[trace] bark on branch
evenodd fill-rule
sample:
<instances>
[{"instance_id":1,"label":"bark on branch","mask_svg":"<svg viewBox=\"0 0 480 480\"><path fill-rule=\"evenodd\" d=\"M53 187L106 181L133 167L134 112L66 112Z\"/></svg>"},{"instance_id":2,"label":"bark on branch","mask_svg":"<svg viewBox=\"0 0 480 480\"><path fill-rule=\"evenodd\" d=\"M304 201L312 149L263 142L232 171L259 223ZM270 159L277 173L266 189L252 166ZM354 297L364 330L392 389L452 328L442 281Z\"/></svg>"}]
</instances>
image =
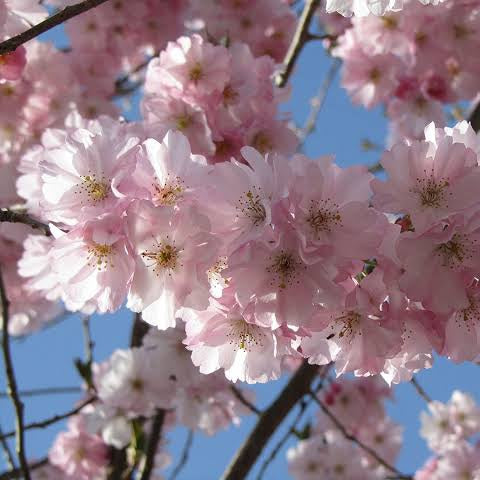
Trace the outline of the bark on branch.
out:
<instances>
[{"instance_id":1,"label":"bark on branch","mask_svg":"<svg viewBox=\"0 0 480 480\"><path fill-rule=\"evenodd\" d=\"M40 230L45 236L50 236L51 234L49 226L43 223L38 221L31 217L26 213L22 212L18 212L10 209L0 209L0 222L15 223L22 223L29 226L34 229Z\"/></svg>"},{"instance_id":2,"label":"bark on branch","mask_svg":"<svg viewBox=\"0 0 480 480\"><path fill-rule=\"evenodd\" d=\"M65 8L29 29L15 36L0 43L0 56L16 50L19 46L62 23L76 16L100 5L109 0L83 0L85 1L66 7Z\"/></svg>"},{"instance_id":3,"label":"bark on branch","mask_svg":"<svg viewBox=\"0 0 480 480\"><path fill-rule=\"evenodd\" d=\"M319 367L315 365L310 365L304 362L291 378L289 382L276 399L260 416L253 430L235 455L230 464L222 475L221 480L234 480L245 479L271 437L283 420L298 401L306 394L310 391L310 385L318 373Z\"/></svg>"},{"instance_id":4,"label":"bark on branch","mask_svg":"<svg viewBox=\"0 0 480 480\"><path fill-rule=\"evenodd\" d=\"M86 406L94 402L96 398L92 397L84 401L77 407L63 414L56 415L42 421L34 422L24 425L23 429L25 430L40 429L45 428L53 424L77 414ZM4 439L12 437L15 435L15 431L10 431L3 434L0 438Z\"/></svg>"},{"instance_id":5,"label":"bark on branch","mask_svg":"<svg viewBox=\"0 0 480 480\"><path fill-rule=\"evenodd\" d=\"M2 336L2 350L6 377L7 389L7 393L11 399L15 413L15 432L12 432L16 439L16 451L20 464L21 470L25 480L31 480L29 467L26 458L24 434L24 406L19 395L10 350L10 341L8 328L9 326L9 302L6 293L6 289L3 280L1 269L0 270L0 291L1 313L2 320L1 324Z\"/></svg>"},{"instance_id":6,"label":"bark on branch","mask_svg":"<svg viewBox=\"0 0 480 480\"><path fill-rule=\"evenodd\" d=\"M295 33L284 60L283 65L283 70L276 78L276 83L278 87L284 87L288 80L298 57L305 43L312 39L316 39L318 36L311 35L308 30L312 18L321 1L319 0L306 0L304 9L303 10Z\"/></svg>"}]
</instances>

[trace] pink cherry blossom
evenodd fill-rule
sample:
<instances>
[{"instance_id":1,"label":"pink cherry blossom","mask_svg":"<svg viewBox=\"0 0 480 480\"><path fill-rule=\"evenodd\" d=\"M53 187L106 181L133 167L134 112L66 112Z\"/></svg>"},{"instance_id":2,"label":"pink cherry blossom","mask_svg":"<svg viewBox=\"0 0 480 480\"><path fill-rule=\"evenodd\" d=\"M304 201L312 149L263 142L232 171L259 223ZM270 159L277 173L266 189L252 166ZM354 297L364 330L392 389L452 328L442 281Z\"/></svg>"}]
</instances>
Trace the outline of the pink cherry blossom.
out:
<instances>
[{"instance_id":1,"label":"pink cherry blossom","mask_svg":"<svg viewBox=\"0 0 480 480\"><path fill-rule=\"evenodd\" d=\"M131 249L127 240L124 229L124 222L118 216L106 216L99 220L91 221L77 227L66 233L52 226L52 232L55 238L50 255L51 267L62 290L62 297L68 305L71 310L93 309L103 313L116 311L122 304L125 299L133 276L134 266Z\"/></svg>"},{"instance_id":2,"label":"pink cherry blossom","mask_svg":"<svg viewBox=\"0 0 480 480\"><path fill-rule=\"evenodd\" d=\"M210 225L207 218L199 212L196 207L188 207L177 214L168 206L155 208L145 201L140 201L131 206L128 212L129 237L134 247L136 258L135 272L128 299L128 306L131 310L142 312L142 318L149 323L163 329L175 326L175 314L180 307L205 308L208 304L208 282L207 271L214 263L219 245L209 232Z\"/></svg>"},{"instance_id":3,"label":"pink cherry blossom","mask_svg":"<svg viewBox=\"0 0 480 480\"><path fill-rule=\"evenodd\" d=\"M84 423L80 415L69 419L69 430L58 435L49 453L49 461L64 472L68 478L74 478L80 480L94 480L102 478L109 460L109 454L108 449L100 437L88 434L85 430Z\"/></svg>"}]
</instances>

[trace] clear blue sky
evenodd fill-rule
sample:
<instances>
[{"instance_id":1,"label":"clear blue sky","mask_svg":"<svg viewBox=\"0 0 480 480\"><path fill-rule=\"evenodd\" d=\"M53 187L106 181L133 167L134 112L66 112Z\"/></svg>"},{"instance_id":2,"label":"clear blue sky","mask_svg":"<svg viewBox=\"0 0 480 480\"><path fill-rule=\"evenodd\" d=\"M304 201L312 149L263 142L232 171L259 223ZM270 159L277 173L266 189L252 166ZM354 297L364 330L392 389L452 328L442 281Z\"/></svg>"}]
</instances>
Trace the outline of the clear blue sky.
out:
<instances>
[{"instance_id":1,"label":"clear blue sky","mask_svg":"<svg viewBox=\"0 0 480 480\"><path fill-rule=\"evenodd\" d=\"M316 130L306 142L305 151L311 157L334 153L341 166L362 163L375 163L378 159L378 152L363 153L360 144L364 138L383 145L386 133L386 121L381 110L368 111L352 105L336 77L318 121ZM66 320L25 340L14 342L13 349L16 371L20 387L24 389L51 386L67 386L78 385L80 381L73 367L73 359L83 355L83 341L81 323L77 316L73 315ZM196 433L188 464L179 477L180 480L213 480L218 478L232 456L254 424L254 418L249 415L238 429L234 427L211 438ZM405 427L404 444L398 464L400 471L411 473L422 465L428 455L426 445L418 435L420 411L426 407L410 385L406 384L396 388L395 401L387 405L391 416ZM328 69L330 60L326 57L320 43L311 43L304 49L293 78L292 98L285 108L299 124L303 124L310 108L309 101L316 93ZM420 373L417 377L431 397L446 402L455 388L469 392L480 402L480 385L474 380L480 367L470 364L454 365L443 359L437 360L433 369ZM92 321L92 331L95 342L95 360L102 361L116 348L122 348L128 345L132 314L125 309L116 314L94 317ZM26 421L40 420L70 409L78 397L73 395L26 398ZM39 458L45 454L57 432L65 427L61 422L46 430L29 432L27 439L28 456ZM260 408L268 405L285 383L285 378L265 385L254 386ZM182 427L167 435L167 448L176 464L187 433ZM277 480L288 478L284 448L263 478ZM8 401L0 399L0 420L3 430L13 428L12 410ZM281 428L267 447L267 454L285 430ZM64 41L58 32L50 36L56 43ZM3 369L0 373L0 387L5 391ZM283 426L288 427L292 421L287 419ZM256 468L249 478L255 478Z\"/></svg>"}]
</instances>

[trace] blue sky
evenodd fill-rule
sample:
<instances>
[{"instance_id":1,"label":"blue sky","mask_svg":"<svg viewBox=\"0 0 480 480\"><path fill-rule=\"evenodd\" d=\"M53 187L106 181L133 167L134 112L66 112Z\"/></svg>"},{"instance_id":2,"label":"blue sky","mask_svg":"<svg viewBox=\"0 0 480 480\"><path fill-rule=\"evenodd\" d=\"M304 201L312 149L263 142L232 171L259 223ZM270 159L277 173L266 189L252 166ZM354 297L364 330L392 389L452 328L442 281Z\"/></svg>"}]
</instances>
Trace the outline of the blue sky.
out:
<instances>
[{"instance_id":1,"label":"blue sky","mask_svg":"<svg viewBox=\"0 0 480 480\"><path fill-rule=\"evenodd\" d=\"M337 76L318 119L317 128L306 142L305 151L311 157L334 153L338 163L343 166L362 163L373 164L379 159L379 152L364 152L361 147L362 140L366 138L382 146L388 128L381 109L370 111L352 105L341 87ZM26 339L13 342L13 355L20 389L26 389L50 386L78 386L80 381L73 366L73 359L83 355L83 341L81 323L78 316L72 314L68 319ZM183 480L212 480L218 478L232 456L252 427L255 419L249 415L238 429L234 427L211 438L199 433L195 437L188 464L178 479ZM404 445L397 465L402 472L411 473L422 465L428 455L426 445L418 434L420 411L426 408L425 402L418 396L409 383L396 388L395 399L387 407L394 420L404 425ZM296 122L302 125L310 109L309 101L317 92L329 67L330 61L317 41L305 46L293 77L291 99L283 109L290 112ZM437 359L433 369L420 373L417 377L430 396L446 402L454 389L467 391L480 401L480 385L473 381L480 367L472 364L455 365L443 359ZM100 316L92 318L92 331L95 344L95 359L102 362L116 348L122 348L128 345L132 314L125 309L113 315ZM27 422L46 418L71 408L78 395L57 395L25 399ZM64 423L59 423L46 430L32 431L26 437L29 458L40 458L45 454L57 432L64 428ZM278 381L252 387L255 391L261 408L269 404L284 385L286 378ZM183 427L167 434L167 448L176 464L187 433ZM285 448L266 472L265 479L287 479ZM0 398L0 421L4 431L13 427L13 418L10 402ZM286 419L281 429L267 447L267 455L292 420ZM58 43L64 41L59 31L46 36ZM5 378L2 370L0 374L0 389L5 392ZM306 417L315 415L312 409ZM251 478L255 478L257 473L252 473Z\"/></svg>"}]
</instances>

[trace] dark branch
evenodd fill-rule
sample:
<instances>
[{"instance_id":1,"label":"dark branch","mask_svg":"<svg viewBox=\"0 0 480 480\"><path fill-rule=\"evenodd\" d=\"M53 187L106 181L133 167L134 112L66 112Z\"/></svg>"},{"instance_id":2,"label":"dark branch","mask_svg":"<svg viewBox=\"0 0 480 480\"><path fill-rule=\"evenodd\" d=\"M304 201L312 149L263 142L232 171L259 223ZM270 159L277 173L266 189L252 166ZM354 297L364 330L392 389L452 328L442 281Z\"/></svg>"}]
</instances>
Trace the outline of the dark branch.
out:
<instances>
[{"instance_id":1,"label":"dark branch","mask_svg":"<svg viewBox=\"0 0 480 480\"><path fill-rule=\"evenodd\" d=\"M283 447L292 434L296 431L296 428L302 417L308 405L307 401L301 401L300 404L300 408L291 426L285 433L278 442L270 454L261 467L256 480L261 480L268 467L274 460L276 456Z\"/></svg>"},{"instance_id":2,"label":"dark branch","mask_svg":"<svg viewBox=\"0 0 480 480\"><path fill-rule=\"evenodd\" d=\"M7 465L10 470L14 470L15 468L15 458L6 439L4 438L0 438L0 443L1 443ZM0 427L0 436L3 435L3 431Z\"/></svg>"},{"instance_id":3,"label":"dark branch","mask_svg":"<svg viewBox=\"0 0 480 480\"><path fill-rule=\"evenodd\" d=\"M85 1L66 7L57 13L49 17L43 21L22 33L0 43L0 56L16 50L19 46L62 23L76 16L100 5L109 0L85 0Z\"/></svg>"},{"instance_id":4,"label":"dark branch","mask_svg":"<svg viewBox=\"0 0 480 480\"><path fill-rule=\"evenodd\" d=\"M57 394L76 394L82 392L82 388L78 387L48 387L46 388L42 388L27 390L20 390L19 393L20 397L29 397L46 395ZM7 393L0 392L0 399L8 397Z\"/></svg>"},{"instance_id":5,"label":"dark branch","mask_svg":"<svg viewBox=\"0 0 480 480\"><path fill-rule=\"evenodd\" d=\"M0 222L15 223L22 223L31 227L31 228L40 230L45 236L50 236L51 234L49 226L38 221L31 217L27 214L23 212L17 212L10 209L0 209Z\"/></svg>"},{"instance_id":6,"label":"dark branch","mask_svg":"<svg viewBox=\"0 0 480 480\"><path fill-rule=\"evenodd\" d=\"M403 474L379 456L376 451L364 443L355 436L348 432L344 426L319 398L314 392L310 392L313 399L341 433L347 439L354 443L373 458L381 465L394 474L400 480L413 480L411 476Z\"/></svg>"},{"instance_id":7,"label":"dark branch","mask_svg":"<svg viewBox=\"0 0 480 480\"><path fill-rule=\"evenodd\" d=\"M237 399L252 412L256 414L257 415L261 415L262 412L252 403L244 396L242 391L232 384L230 387L232 392Z\"/></svg>"},{"instance_id":8,"label":"dark branch","mask_svg":"<svg viewBox=\"0 0 480 480\"><path fill-rule=\"evenodd\" d=\"M411 383L414 387L419 395L428 403L432 402L432 399L426 392L418 382L414 376L411 381Z\"/></svg>"},{"instance_id":9,"label":"dark branch","mask_svg":"<svg viewBox=\"0 0 480 480\"><path fill-rule=\"evenodd\" d=\"M42 421L29 423L24 426L24 430L40 429L45 428L53 424L63 420L77 414L86 406L94 402L96 399L93 397L84 401L77 407L63 414L56 415L47 419ZM9 438L15 435L15 432L11 431L1 436L0 438Z\"/></svg>"},{"instance_id":10,"label":"dark branch","mask_svg":"<svg viewBox=\"0 0 480 480\"><path fill-rule=\"evenodd\" d=\"M16 441L16 452L19 459L21 470L25 480L30 480L31 478L25 452L24 429L24 420L23 416L24 406L19 395L10 351L9 322L9 302L7 298L5 285L4 284L1 269L0 271L0 297L2 322L1 326L2 334L2 349L7 385L7 393L11 399L15 412L15 432L12 432L12 436L15 435ZM2 436L3 439L7 437Z\"/></svg>"},{"instance_id":11,"label":"dark branch","mask_svg":"<svg viewBox=\"0 0 480 480\"><path fill-rule=\"evenodd\" d=\"M260 416L252 432L237 452L229 465L221 477L222 480L236 480L246 478L248 473L262 452L267 443L282 421L294 406L304 395L310 391L310 385L318 373L318 366L312 365L304 362L291 378L289 382L276 399Z\"/></svg>"},{"instance_id":12,"label":"dark branch","mask_svg":"<svg viewBox=\"0 0 480 480\"><path fill-rule=\"evenodd\" d=\"M162 427L164 422L165 414L165 410L158 410L156 415L154 417L146 450L143 468L141 474L140 480L149 480L153 471L155 457L161 436Z\"/></svg>"},{"instance_id":13,"label":"dark branch","mask_svg":"<svg viewBox=\"0 0 480 480\"><path fill-rule=\"evenodd\" d=\"M468 117L468 121L471 123L472 127L475 131L475 132L479 132L480 130L480 101L478 101L471 111Z\"/></svg>"},{"instance_id":14,"label":"dark branch","mask_svg":"<svg viewBox=\"0 0 480 480\"><path fill-rule=\"evenodd\" d=\"M278 74L275 80L278 87L284 87L286 84L291 74L298 57L303 47L308 41L313 39L314 37L308 30L312 18L321 1L319 0L306 0L304 8L295 33L284 60L282 72Z\"/></svg>"},{"instance_id":15,"label":"dark branch","mask_svg":"<svg viewBox=\"0 0 480 480\"><path fill-rule=\"evenodd\" d=\"M186 464L188 460L190 450L193 442L194 434L192 430L189 430L187 438L184 446L182 452L178 465L175 468L168 480L175 480L178 475Z\"/></svg>"},{"instance_id":16,"label":"dark branch","mask_svg":"<svg viewBox=\"0 0 480 480\"><path fill-rule=\"evenodd\" d=\"M22 470L19 468L17 468L0 474L0 480L9 480L18 479L22 477ZM49 459L45 458L35 462L33 462L29 464L30 471L33 471L44 466L48 464L48 460Z\"/></svg>"}]
</instances>

